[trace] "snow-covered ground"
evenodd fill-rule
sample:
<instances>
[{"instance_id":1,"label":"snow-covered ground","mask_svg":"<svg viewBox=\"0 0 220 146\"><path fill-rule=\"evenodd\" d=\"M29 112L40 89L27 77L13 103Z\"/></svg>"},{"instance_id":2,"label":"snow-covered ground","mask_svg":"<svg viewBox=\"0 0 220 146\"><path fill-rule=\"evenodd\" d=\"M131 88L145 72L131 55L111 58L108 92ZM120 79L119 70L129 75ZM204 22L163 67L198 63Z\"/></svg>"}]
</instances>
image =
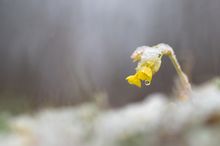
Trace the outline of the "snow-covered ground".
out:
<instances>
[{"instance_id":1,"label":"snow-covered ground","mask_svg":"<svg viewBox=\"0 0 220 146\"><path fill-rule=\"evenodd\" d=\"M220 146L220 90L219 83L215 82L211 82L198 87L193 87L193 90L188 101L180 101L169 98L161 94L155 94L150 96L143 101L142 102L129 105L120 109L115 109L103 110L92 103L88 103L77 107L71 107L55 109L45 109L33 115L21 115L17 117L8 118L9 122L10 130L4 133L0 132L0 146L162 146Z\"/></svg>"}]
</instances>

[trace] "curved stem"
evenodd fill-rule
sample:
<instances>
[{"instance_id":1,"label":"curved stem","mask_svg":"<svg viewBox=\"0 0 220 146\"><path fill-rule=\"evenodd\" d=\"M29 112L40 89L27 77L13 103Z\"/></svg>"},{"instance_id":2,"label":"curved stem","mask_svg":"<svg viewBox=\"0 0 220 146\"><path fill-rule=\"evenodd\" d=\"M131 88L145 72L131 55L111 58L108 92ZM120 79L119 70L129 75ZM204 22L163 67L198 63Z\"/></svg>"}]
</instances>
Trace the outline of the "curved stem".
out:
<instances>
[{"instance_id":1,"label":"curved stem","mask_svg":"<svg viewBox=\"0 0 220 146\"><path fill-rule=\"evenodd\" d=\"M182 70L176 57L173 53L172 55L169 55L169 57L173 64L177 72L180 77L181 81L185 84L190 84L187 77L183 71Z\"/></svg>"},{"instance_id":2,"label":"curved stem","mask_svg":"<svg viewBox=\"0 0 220 146\"><path fill-rule=\"evenodd\" d=\"M175 54L172 52L171 52L167 54L169 57L171 61L174 66L176 71L177 71L178 76L179 76L183 86L185 93L186 94L184 98L188 98L187 94L191 91L191 84L189 82L188 78L184 72L183 72L177 59Z\"/></svg>"}]
</instances>

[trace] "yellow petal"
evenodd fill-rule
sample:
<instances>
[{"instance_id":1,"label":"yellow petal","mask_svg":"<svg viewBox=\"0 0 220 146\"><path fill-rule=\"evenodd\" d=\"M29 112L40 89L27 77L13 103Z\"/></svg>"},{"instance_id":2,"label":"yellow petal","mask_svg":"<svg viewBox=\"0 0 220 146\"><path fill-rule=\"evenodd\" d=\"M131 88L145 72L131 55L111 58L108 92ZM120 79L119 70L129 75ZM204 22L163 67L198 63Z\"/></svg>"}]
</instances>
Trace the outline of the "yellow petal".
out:
<instances>
[{"instance_id":1,"label":"yellow petal","mask_svg":"<svg viewBox=\"0 0 220 146\"><path fill-rule=\"evenodd\" d=\"M131 75L127 77L126 80L127 80L129 84L135 85L139 87L141 87L141 82L137 77L136 75Z\"/></svg>"},{"instance_id":2,"label":"yellow petal","mask_svg":"<svg viewBox=\"0 0 220 146\"><path fill-rule=\"evenodd\" d=\"M151 68L145 66L143 67L138 71L137 70L136 76L137 74L138 79L146 81L151 82L152 78L152 72Z\"/></svg>"}]
</instances>

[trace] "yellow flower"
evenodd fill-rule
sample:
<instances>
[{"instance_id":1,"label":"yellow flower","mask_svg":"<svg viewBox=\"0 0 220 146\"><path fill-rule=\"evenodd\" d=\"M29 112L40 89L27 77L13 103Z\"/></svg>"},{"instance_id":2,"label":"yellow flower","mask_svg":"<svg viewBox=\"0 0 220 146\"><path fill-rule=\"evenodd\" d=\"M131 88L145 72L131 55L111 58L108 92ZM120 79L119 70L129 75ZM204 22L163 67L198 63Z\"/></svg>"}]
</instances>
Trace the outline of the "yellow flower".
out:
<instances>
[{"instance_id":1,"label":"yellow flower","mask_svg":"<svg viewBox=\"0 0 220 146\"><path fill-rule=\"evenodd\" d=\"M141 87L141 83L140 78L139 80L136 74L135 75L131 75L126 78L126 79L130 85L131 84L136 85L136 86Z\"/></svg>"},{"instance_id":2,"label":"yellow flower","mask_svg":"<svg viewBox=\"0 0 220 146\"><path fill-rule=\"evenodd\" d=\"M160 69L162 56L168 56L170 59L178 74L180 79L183 92L185 95L181 95L181 99L182 97L186 98L191 90L191 86L187 77L185 74L182 70L177 59L173 50L169 45L161 43L155 46L150 47L148 46L143 46L139 47L132 53L131 58L134 62L138 61L138 64L136 68L136 73L133 75L128 76L126 79L127 80L129 84L135 85L139 87L141 87L141 81L145 81L145 85L150 85L153 75Z\"/></svg>"},{"instance_id":3,"label":"yellow flower","mask_svg":"<svg viewBox=\"0 0 220 146\"><path fill-rule=\"evenodd\" d=\"M129 76L127 79L130 84L133 84L139 87L141 87L141 81L145 81L145 82L147 85L150 84L152 79L153 73L151 68L147 66L142 66L141 68L137 70L135 75ZM134 82L131 82L131 78L132 80Z\"/></svg>"},{"instance_id":4,"label":"yellow flower","mask_svg":"<svg viewBox=\"0 0 220 146\"><path fill-rule=\"evenodd\" d=\"M151 82L152 78L152 72L151 68L147 67L148 66L145 66L141 67L141 69L137 71L136 76L137 74L138 79L146 81Z\"/></svg>"},{"instance_id":5,"label":"yellow flower","mask_svg":"<svg viewBox=\"0 0 220 146\"><path fill-rule=\"evenodd\" d=\"M141 81L145 81L145 85L150 85L153 75L159 70L161 63L162 54L161 51L155 48L152 48L144 46L145 47L140 47L132 54L131 58L135 61L139 61L138 65L136 69L136 73L133 75L127 77L126 79L128 82L128 83L141 87Z\"/></svg>"},{"instance_id":6,"label":"yellow flower","mask_svg":"<svg viewBox=\"0 0 220 146\"><path fill-rule=\"evenodd\" d=\"M126 79L130 85L131 84L136 85L136 86L141 87L141 81L145 81L145 85L146 83L147 85L151 83L153 73L152 75L152 71L151 68L147 67L148 66L144 66L139 69L141 70L137 70L136 74L128 76Z\"/></svg>"},{"instance_id":7,"label":"yellow flower","mask_svg":"<svg viewBox=\"0 0 220 146\"><path fill-rule=\"evenodd\" d=\"M152 79L152 71L149 67L145 66L141 67L141 69L137 71L135 75L131 75L126 78L126 79L128 82L129 83L135 85L139 87L141 87L141 80L146 82L147 84L151 84L150 83Z\"/></svg>"}]
</instances>

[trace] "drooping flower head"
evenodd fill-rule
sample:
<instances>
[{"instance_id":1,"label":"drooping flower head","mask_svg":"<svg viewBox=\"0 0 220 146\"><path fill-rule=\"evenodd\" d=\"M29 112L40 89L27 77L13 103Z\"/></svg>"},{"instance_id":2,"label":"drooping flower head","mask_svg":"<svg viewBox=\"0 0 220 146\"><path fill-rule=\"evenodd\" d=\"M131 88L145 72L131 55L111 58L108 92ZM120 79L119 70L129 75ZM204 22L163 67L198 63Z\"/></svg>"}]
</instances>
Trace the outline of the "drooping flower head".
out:
<instances>
[{"instance_id":1,"label":"drooping flower head","mask_svg":"<svg viewBox=\"0 0 220 146\"><path fill-rule=\"evenodd\" d=\"M165 44L158 44L158 45L151 47L147 46L143 46L139 47L135 50L131 56L134 62L138 61L138 64L136 68L136 73L133 75L128 76L126 79L128 82L128 83L141 87L141 81L145 81L145 85L150 85L153 76L159 69L161 65L161 60L163 55L168 55L173 52L171 47Z\"/></svg>"},{"instance_id":2,"label":"drooping flower head","mask_svg":"<svg viewBox=\"0 0 220 146\"><path fill-rule=\"evenodd\" d=\"M139 87L141 87L142 81L144 81L145 85L150 85L153 76L160 68L161 64L161 60L163 56L168 56L176 70L178 75L181 82L179 82L181 86L181 91L179 95L180 100L181 99L187 99L189 94L191 90L191 86L187 77L183 71L182 70L177 59L173 50L169 45L165 44L159 44L151 47L147 46L138 47L131 56L134 62L138 61L138 64L136 68L136 73L127 77L126 79L130 84L135 85Z\"/></svg>"}]
</instances>

